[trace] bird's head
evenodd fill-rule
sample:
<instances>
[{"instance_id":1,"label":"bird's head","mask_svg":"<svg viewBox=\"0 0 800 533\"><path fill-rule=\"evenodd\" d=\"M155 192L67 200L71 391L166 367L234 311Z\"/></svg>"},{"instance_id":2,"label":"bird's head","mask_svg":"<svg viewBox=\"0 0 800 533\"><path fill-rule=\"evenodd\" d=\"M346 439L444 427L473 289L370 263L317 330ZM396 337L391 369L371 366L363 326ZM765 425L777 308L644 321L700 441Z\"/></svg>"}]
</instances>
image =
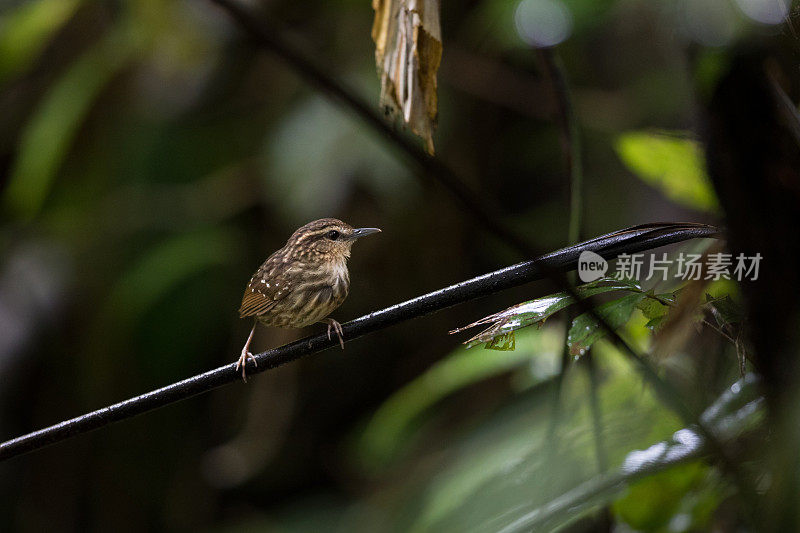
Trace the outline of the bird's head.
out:
<instances>
[{"instance_id":1,"label":"bird's head","mask_svg":"<svg viewBox=\"0 0 800 533\"><path fill-rule=\"evenodd\" d=\"M289 239L286 246L295 258L307 262L316 263L345 261L349 257L352 245L358 238L382 231L377 228L354 228L341 220L330 218L326 218L311 222L297 229Z\"/></svg>"}]
</instances>

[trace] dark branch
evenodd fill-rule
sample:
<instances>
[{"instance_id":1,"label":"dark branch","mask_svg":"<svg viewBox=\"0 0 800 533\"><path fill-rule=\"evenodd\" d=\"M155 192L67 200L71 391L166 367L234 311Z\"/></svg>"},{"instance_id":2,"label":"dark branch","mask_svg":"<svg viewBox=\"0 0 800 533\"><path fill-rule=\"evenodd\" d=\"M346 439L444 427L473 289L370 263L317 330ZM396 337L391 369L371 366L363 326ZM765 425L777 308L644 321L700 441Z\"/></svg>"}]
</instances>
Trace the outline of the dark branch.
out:
<instances>
[{"instance_id":1,"label":"dark branch","mask_svg":"<svg viewBox=\"0 0 800 533\"><path fill-rule=\"evenodd\" d=\"M399 323L426 315L474 299L545 277L538 265L560 272L574 269L581 251L591 250L610 260L621 253L635 253L694 238L717 237L718 229L712 226L690 223L664 223L638 226L599 237L543 256L534 261L528 261L486 274L372 313L343 324L344 336L348 341ZM232 363L162 388L86 414L0 444L0 460L7 459L66 439L211 390L226 384L239 381L240 375ZM247 371L252 375L318 352L339 344L337 339L329 340L326 334L319 334L255 355L258 366L249 365Z\"/></svg>"},{"instance_id":2,"label":"dark branch","mask_svg":"<svg viewBox=\"0 0 800 533\"><path fill-rule=\"evenodd\" d=\"M350 110L370 127L386 138L420 169L422 173L436 180L449 191L468 214L470 219L474 219L503 242L517 250L524 258L538 255L529 242L502 222L496 209L487 207L487 200L474 193L454 171L440 160L427 154L418 144L396 130L370 105L322 68L311 58L282 39L279 32L265 21L257 17L235 0L210 0L225 10L240 27L258 46L275 54L309 83L334 100Z\"/></svg>"}]
</instances>

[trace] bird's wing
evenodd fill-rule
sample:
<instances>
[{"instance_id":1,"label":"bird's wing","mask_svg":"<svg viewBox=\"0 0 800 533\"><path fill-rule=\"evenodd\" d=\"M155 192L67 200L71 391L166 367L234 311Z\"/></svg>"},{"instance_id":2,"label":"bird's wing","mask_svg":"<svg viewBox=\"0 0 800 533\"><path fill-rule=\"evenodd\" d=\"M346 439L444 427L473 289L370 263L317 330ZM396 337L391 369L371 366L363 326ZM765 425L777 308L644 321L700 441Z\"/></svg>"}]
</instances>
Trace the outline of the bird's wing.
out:
<instances>
[{"instance_id":1,"label":"bird's wing","mask_svg":"<svg viewBox=\"0 0 800 533\"><path fill-rule=\"evenodd\" d=\"M273 261L271 256L252 277L245 291L239 311L240 317L259 316L267 314L276 304L280 300L290 293L293 285L283 271L283 265Z\"/></svg>"}]
</instances>

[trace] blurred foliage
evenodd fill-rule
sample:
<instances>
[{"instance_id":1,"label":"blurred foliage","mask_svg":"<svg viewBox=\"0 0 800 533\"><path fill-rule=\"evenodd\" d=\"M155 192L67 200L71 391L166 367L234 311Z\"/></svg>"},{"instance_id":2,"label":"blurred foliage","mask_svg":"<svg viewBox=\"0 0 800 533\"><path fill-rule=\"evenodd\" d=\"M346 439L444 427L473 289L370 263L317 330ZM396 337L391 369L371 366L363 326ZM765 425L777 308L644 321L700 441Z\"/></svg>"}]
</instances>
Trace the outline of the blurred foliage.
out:
<instances>
[{"instance_id":1,"label":"blurred foliage","mask_svg":"<svg viewBox=\"0 0 800 533\"><path fill-rule=\"evenodd\" d=\"M670 199L693 208L703 210L714 210L718 205L706 173L703 154L696 141L673 134L640 132L628 132L619 136L616 145L616 150L625 164L641 179L657 187Z\"/></svg>"},{"instance_id":2,"label":"blurred foliage","mask_svg":"<svg viewBox=\"0 0 800 533\"><path fill-rule=\"evenodd\" d=\"M127 42L120 41L117 34L112 33L108 40L99 43L77 60L53 86L40 104L38 110L30 119L21 135L19 151L10 175L3 202L8 212L20 219L28 221L38 213L45 201L57 172L78 129L98 94L109 81L123 66L131 51Z\"/></svg>"},{"instance_id":3,"label":"blurred foliage","mask_svg":"<svg viewBox=\"0 0 800 533\"><path fill-rule=\"evenodd\" d=\"M357 451L356 460L364 464L365 470L373 470L381 467L398 455L398 451L408 447L408 435L423 414L448 396L470 385L519 368L526 368L535 381L541 381L553 375L558 346L563 335L558 329L548 329L532 331L522 339L513 354L488 357L483 353L462 348L448 355L410 383L399 390L381 405L363 431Z\"/></svg>"},{"instance_id":4,"label":"blurred foliage","mask_svg":"<svg viewBox=\"0 0 800 533\"><path fill-rule=\"evenodd\" d=\"M334 210L341 203L351 187L361 185L368 189L389 206L403 204L402 199L411 199L419 190L406 169L373 137L373 133L342 111L330 105L321 98L305 100L297 109L290 110L275 135L264 148L262 158L265 174L275 177L276 185L284 192L280 203L275 207L288 216L299 216L310 220L318 213Z\"/></svg>"},{"instance_id":5,"label":"blurred foliage","mask_svg":"<svg viewBox=\"0 0 800 533\"><path fill-rule=\"evenodd\" d=\"M9 78L16 75L34 62L47 44L53 33L72 16L78 6L78 0L40 0L28 2L16 10L4 16L2 20L2 39L0 39L0 82L4 82Z\"/></svg>"},{"instance_id":6,"label":"blurred foliage","mask_svg":"<svg viewBox=\"0 0 800 533\"><path fill-rule=\"evenodd\" d=\"M254 269L301 224L324 215L384 229L379 239L357 244L351 260L352 294L335 316L340 322L522 259L512 249L488 236L444 189L411 166L387 140L298 77L291 67L255 49L213 2L193 0L10 0L0 4L0 379L0 434L4 440L235 360L250 326L235 315L241 292ZM736 477L709 456L696 431L667 408L585 314L576 315L573 299L544 282L510 290L381 332L253 379L0 464L0 531L152 530L263 531L489 531L538 529L680 531L744 529L749 520ZM740 1L714 0L540 0L570 19L564 41L554 49L569 79L581 140L585 184L581 231L587 237L648 221L690 219L719 224L716 198L708 183L698 132L698 100L709 96L729 67L732 53L748 39L792 32L755 21ZM569 216L565 201L569 186L551 91L552 85L521 28L521 1L444 2L436 151L488 205L502 206L502 219L543 251L564 246ZM726 279L687 287L605 279L578 289L643 354L667 344L668 356L648 359L686 405L730 447L747 478L762 479L762 405L753 375L737 382L749 349L737 283ZM370 34L374 14L366 2L279 2L250 2L294 43L378 110L380 88ZM254 342L259 351L312 333L263 328ZM445 332L476 319L488 328L466 342L495 349L468 349ZM669 249L705 253L709 241ZM687 320L672 321L685 304Z\"/></svg>"}]
</instances>

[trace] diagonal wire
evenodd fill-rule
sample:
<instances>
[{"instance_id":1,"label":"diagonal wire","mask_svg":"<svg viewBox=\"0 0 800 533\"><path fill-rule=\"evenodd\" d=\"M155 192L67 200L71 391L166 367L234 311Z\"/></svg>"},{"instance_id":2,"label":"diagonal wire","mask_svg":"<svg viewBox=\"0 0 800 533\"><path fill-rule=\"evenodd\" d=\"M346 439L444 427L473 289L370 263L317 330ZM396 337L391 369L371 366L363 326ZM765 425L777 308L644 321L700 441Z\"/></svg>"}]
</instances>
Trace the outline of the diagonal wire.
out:
<instances>
[{"instance_id":1,"label":"diagonal wire","mask_svg":"<svg viewBox=\"0 0 800 533\"><path fill-rule=\"evenodd\" d=\"M343 325L344 338L349 341L381 329L509 288L545 278L541 265L558 272L575 269L581 251L590 250L610 260L622 253L631 254L690 239L715 237L720 231L713 226L691 223L661 223L637 226L592 239L545 255L535 260L524 262L482 275L363 316ZM0 444L0 460L11 458L167 405L240 380L240 375L232 363L144 394L13 439ZM255 355L258 366L248 365L248 374L259 373L338 345L338 339L329 340L326 334L318 334Z\"/></svg>"}]
</instances>

